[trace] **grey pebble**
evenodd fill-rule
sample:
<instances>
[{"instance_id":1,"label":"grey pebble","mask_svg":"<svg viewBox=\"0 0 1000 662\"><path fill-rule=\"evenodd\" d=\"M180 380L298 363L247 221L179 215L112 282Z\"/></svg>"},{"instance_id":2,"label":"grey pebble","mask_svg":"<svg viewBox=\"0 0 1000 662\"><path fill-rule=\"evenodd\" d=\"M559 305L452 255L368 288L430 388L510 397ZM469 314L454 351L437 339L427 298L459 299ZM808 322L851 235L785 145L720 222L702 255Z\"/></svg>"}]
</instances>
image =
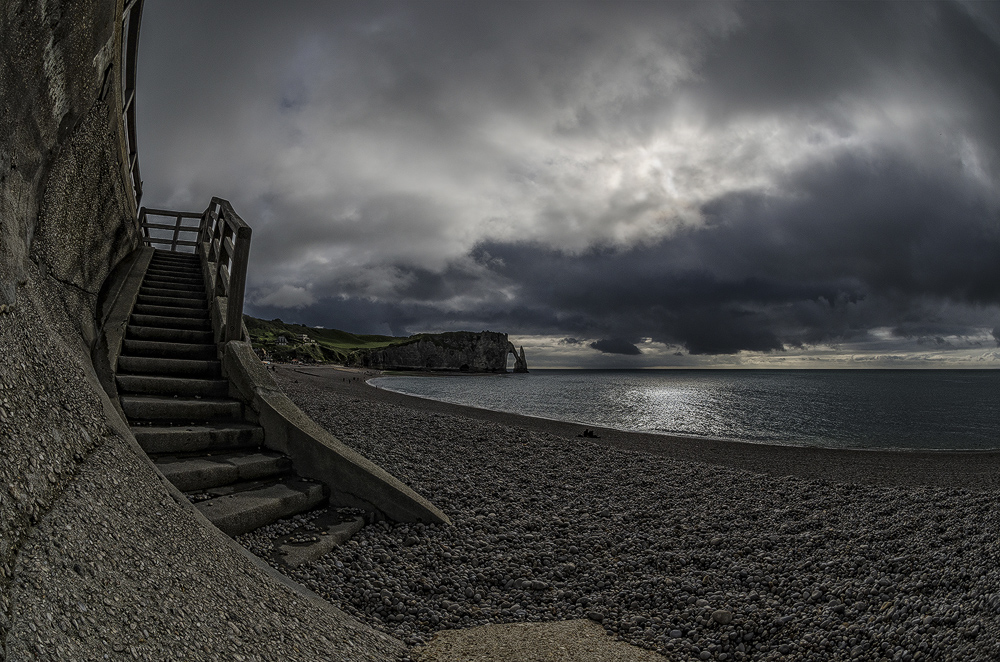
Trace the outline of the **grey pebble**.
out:
<instances>
[{"instance_id":1,"label":"grey pebble","mask_svg":"<svg viewBox=\"0 0 1000 662\"><path fill-rule=\"evenodd\" d=\"M847 660L860 645L861 659L909 659L978 660L1000 659L1000 572L997 568L1000 489L898 488L756 474L716 465L681 461L513 427L320 390L311 382L291 383L278 372L282 387L311 417L442 508L454 520L452 527L412 524L368 526L346 544L313 563L287 573L349 613L406 641L427 641L439 630L488 624L588 618L602 624L608 634L663 654L667 659L772 660L783 654L804 660Z\"/></svg>"},{"instance_id":2,"label":"grey pebble","mask_svg":"<svg viewBox=\"0 0 1000 662\"><path fill-rule=\"evenodd\" d=\"M712 619L717 623L723 625L727 625L731 623L733 619L733 615L730 611L724 610L716 610L712 615Z\"/></svg>"}]
</instances>

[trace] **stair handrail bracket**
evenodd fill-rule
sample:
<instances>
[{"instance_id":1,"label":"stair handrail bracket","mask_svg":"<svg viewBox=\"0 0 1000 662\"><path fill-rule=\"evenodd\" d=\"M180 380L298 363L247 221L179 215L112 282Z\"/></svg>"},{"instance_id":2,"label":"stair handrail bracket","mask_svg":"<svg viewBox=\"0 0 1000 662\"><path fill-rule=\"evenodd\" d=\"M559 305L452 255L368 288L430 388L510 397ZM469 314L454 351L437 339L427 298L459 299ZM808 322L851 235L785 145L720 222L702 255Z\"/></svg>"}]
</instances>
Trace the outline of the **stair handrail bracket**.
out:
<instances>
[{"instance_id":1,"label":"stair handrail bracket","mask_svg":"<svg viewBox=\"0 0 1000 662\"><path fill-rule=\"evenodd\" d=\"M209 267L213 297L226 297L225 326L222 342L244 339L243 326L243 312L246 278L252 232L251 228L235 211L229 201L214 196L210 204L201 217L200 243Z\"/></svg>"}]
</instances>

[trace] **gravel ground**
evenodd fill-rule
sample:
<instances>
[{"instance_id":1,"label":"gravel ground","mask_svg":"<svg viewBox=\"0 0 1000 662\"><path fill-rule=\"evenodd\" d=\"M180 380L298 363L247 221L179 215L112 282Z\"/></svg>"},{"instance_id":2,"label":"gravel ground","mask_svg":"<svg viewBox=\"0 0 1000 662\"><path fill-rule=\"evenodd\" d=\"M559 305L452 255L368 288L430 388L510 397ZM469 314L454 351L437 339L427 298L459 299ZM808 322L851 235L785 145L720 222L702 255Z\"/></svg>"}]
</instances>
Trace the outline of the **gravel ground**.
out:
<instances>
[{"instance_id":1,"label":"gravel ground","mask_svg":"<svg viewBox=\"0 0 1000 662\"><path fill-rule=\"evenodd\" d=\"M536 623L493 624L469 629L456 629L438 635L432 642L413 651L419 662L488 662L499 661L538 662L662 662L663 658L654 653L606 637L603 628L595 622L585 619Z\"/></svg>"},{"instance_id":2,"label":"gravel ground","mask_svg":"<svg viewBox=\"0 0 1000 662\"><path fill-rule=\"evenodd\" d=\"M998 489L887 484L883 465L863 452L839 456L853 483L753 472L553 434L549 421L513 426L414 399L388 397L343 373L326 372L324 379L281 368L276 375L284 390L315 420L441 507L454 521L453 527L379 524L366 527L343 547L288 574L344 610L414 646L430 639L435 631L488 624L589 618L603 625L608 634L679 660L993 660L1000 659L1000 570L997 566ZM924 458L920 468L933 484L933 462ZM893 460L898 475L905 474L906 454ZM969 454L970 476L977 457Z\"/></svg>"},{"instance_id":3,"label":"gravel ground","mask_svg":"<svg viewBox=\"0 0 1000 662\"><path fill-rule=\"evenodd\" d=\"M7 637L0 658L13 662L33 660L232 660L239 661L304 660L379 661L397 659L405 649L399 642L327 607L313 604L272 579L243 556L218 541L169 497L150 468L123 442L113 437L94 451L36 527L30 530L18 555L11 583L13 608Z\"/></svg>"}]
</instances>

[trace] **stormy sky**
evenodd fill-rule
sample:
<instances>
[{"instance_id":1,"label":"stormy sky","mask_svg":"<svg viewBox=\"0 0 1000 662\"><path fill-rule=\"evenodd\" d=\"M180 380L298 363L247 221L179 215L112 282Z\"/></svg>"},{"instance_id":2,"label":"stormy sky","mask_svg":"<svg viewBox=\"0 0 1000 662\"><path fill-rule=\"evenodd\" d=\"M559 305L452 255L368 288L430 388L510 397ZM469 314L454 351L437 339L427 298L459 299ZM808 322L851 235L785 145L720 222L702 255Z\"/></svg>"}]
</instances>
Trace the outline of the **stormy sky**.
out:
<instances>
[{"instance_id":1,"label":"stormy sky","mask_svg":"<svg viewBox=\"0 0 1000 662\"><path fill-rule=\"evenodd\" d=\"M536 367L765 366L1000 367L1000 3L584 2L230 2L146 0L142 23L138 93L139 146L146 206L202 210L213 195L227 198L254 229L247 313L363 333L393 334L464 329L506 331Z\"/></svg>"}]
</instances>

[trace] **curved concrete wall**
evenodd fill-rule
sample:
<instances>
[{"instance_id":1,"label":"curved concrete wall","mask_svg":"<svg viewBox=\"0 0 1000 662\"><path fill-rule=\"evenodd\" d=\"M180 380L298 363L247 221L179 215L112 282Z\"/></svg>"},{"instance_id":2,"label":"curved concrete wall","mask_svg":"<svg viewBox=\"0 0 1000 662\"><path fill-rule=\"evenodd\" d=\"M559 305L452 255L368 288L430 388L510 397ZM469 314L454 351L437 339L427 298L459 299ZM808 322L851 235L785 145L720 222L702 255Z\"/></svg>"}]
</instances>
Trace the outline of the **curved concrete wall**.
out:
<instances>
[{"instance_id":1,"label":"curved concrete wall","mask_svg":"<svg viewBox=\"0 0 1000 662\"><path fill-rule=\"evenodd\" d=\"M387 659L400 654L402 644L356 623L323 602L287 585L201 524L193 510L174 498L141 453L97 380L90 357L96 334L95 313L101 306L101 287L114 267L138 245L134 203L123 161L120 20L123 0L0 0L0 445L0 660L51 659L174 659L256 657L267 659Z\"/></svg>"},{"instance_id":2,"label":"curved concrete wall","mask_svg":"<svg viewBox=\"0 0 1000 662\"><path fill-rule=\"evenodd\" d=\"M4 588L0 611L10 615L8 591L16 553L29 530L53 504L86 455L113 433L89 370L89 346L96 336L94 313L100 288L110 268L137 243L132 217L134 210L120 167L119 86L105 84L105 73L118 71L119 51L115 2L23 3L5 0L0 18L0 146L0 345L4 352L0 383L0 433L4 455L0 468L0 558ZM7 618L0 621L0 635L4 634Z\"/></svg>"}]
</instances>

